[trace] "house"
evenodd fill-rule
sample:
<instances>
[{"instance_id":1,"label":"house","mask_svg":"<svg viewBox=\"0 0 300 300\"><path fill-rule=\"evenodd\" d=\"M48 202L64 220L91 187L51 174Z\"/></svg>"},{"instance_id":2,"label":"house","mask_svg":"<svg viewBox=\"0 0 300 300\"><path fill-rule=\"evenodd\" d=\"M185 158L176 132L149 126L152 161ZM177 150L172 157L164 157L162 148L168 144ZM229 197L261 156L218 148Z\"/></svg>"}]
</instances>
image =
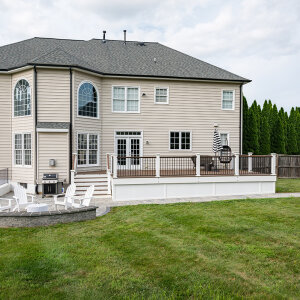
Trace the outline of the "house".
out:
<instances>
[{"instance_id":1,"label":"house","mask_svg":"<svg viewBox=\"0 0 300 300\"><path fill-rule=\"evenodd\" d=\"M212 142L213 130L217 126L223 144L229 145L234 153L242 153L242 113L242 88L249 80L180 52L155 42L140 42L121 40L107 40L104 34L103 39L79 40L44 38L35 38L0 47L0 169L8 168L12 185L19 183L26 187L29 192L41 191L44 173L57 173L59 181L68 184L71 180L74 161L76 159L76 174L87 172L96 174L107 173L107 153L125 157L155 156L158 152L161 156L190 156L196 153L212 154ZM125 168L137 165L136 160L120 158L117 164Z\"/></svg>"}]
</instances>

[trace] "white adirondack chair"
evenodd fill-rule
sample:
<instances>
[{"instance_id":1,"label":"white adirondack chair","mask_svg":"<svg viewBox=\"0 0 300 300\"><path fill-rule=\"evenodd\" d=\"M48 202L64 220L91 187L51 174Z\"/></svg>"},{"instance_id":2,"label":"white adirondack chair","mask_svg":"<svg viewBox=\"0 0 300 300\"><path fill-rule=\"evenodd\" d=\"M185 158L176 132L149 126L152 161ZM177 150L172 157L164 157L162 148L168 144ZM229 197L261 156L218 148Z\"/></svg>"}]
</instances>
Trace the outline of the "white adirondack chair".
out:
<instances>
[{"instance_id":1,"label":"white adirondack chair","mask_svg":"<svg viewBox=\"0 0 300 300\"><path fill-rule=\"evenodd\" d=\"M13 211L18 211L19 213L21 208L25 208L29 205L34 203L34 200L35 196L31 195L27 195L26 190L25 188L19 185L17 185L14 189L14 195L13 197L16 201L16 205ZM28 201L28 198L31 197L31 201Z\"/></svg>"},{"instance_id":2,"label":"white adirondack chair","mask_svg":"<svg viewBox=\"0 0 300 300\"><path fill-rule=\"evenodd\" d=\"M76 190L76 186L74 183L70 185L69 186L66 191L64 198L59 198L58 196L60 195L55 195L54 198L54 202L55 208L57 211L57 205L61 205L65 207L65 209L66 209L71 206L72 206L72 198L74 197Z\"/></svg>"},{"instance_id":3,"label":"white adirondack chair","mask_svg":"<svg viewBox=\"0 0 300 300\"><path fill-rule=\"evenodd\" d=\"M5 198L0 198L0 201L8 201L8 205L3 205L3 207L0 203L0 211L9 210L9 212L12 208L12 203L13 199Z\"/></svg>"},{"instance_id":4,"label":"white adirondack chair","mask_svg":"<svg viewBox=\"0 0 300 300\"><path fill-rule=\"evenodd\" d=\"M72 207L77 208L85 207L90 205L91 199L92 201L94 190L94 185L91 185L87 190L83 198L78 196L72 198ZM76 202L74 201L78 201L78 203Z\"/></svg>"}]
</instances>

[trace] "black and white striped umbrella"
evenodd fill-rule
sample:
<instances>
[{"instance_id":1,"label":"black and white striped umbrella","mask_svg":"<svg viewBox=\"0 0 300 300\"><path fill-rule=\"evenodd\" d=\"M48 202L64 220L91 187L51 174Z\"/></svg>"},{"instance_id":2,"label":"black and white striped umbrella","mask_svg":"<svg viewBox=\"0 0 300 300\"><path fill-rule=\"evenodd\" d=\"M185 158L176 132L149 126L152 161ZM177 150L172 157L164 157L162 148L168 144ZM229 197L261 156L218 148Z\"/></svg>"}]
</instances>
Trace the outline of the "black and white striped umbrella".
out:
<instances>
[{"instance_id":1,"label":"black and white striped umbrella","mask_svg":"<svg viewBox=\"0 0 300 300\"><path fill-rule=\"evenodd\" d=\"M213 143L213 152L216 153L223 149L221 141L220 136L217 130L215 128L214 132Z\"/></svg>"}]
</instances>

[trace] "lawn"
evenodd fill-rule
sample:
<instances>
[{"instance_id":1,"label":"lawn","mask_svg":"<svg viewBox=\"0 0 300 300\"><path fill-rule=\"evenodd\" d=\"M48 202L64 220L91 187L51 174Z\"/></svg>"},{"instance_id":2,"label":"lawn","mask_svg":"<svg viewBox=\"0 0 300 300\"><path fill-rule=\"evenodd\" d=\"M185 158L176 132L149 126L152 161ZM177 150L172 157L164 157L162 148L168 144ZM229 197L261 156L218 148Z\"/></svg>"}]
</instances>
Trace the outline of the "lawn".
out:
<instances>
[{"instance_id":1,"label":"lawn","mask_svg":"<svg viewBox=\"0 0 300 300\"><path fill-rule=\"evenodd\" d=\"M289 193L296 192L300 192L300 178L296 178L298 179L278 179L276 185L276 191L277 193L282 192L291 192Z\"/></svg>"},{"instance_id":2,"label":"lawn","mask_svg":"<svg viewBox=\"0 0 300 300\"><path fill-rule=\"evenodd\" d=\"M158 205L145 205L114 208L105 216L91 221L61 225L46 228L22 229L0 229L0 299L202 299L234 299L245 298L268 299L299 298L300 282L300 198L241 200L219 202Z\"/></svg>"}]
</instances>

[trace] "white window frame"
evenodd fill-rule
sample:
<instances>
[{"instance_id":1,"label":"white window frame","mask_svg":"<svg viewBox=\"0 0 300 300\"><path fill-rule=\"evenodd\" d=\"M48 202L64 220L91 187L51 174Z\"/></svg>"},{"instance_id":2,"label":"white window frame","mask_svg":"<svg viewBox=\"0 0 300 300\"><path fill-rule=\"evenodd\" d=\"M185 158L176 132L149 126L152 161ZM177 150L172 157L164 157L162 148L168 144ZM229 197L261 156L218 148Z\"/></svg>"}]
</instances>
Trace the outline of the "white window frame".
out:
<instances>
[{"instance_id":1,"label":"white window frame","mask_svg":"<svg viewBox=\"0 0 300 300\"><path fill-rule=\"evenodd\" d=\"M17 79L16 80L12 88L12 118L21 118L32 117L33 111L33 106L34 108L33 101L33 92L31 84L27 77L21 77ZM18 82L22 80L26 80L28 82L30 89L30 96L31 94L30 103L30 115L19 116L15 116L14 101L14 94L15 88Z\"/></svg>"},{"instance_id":2,"label":"white window frame","mask_svg":"<svg viewBox=\"0 0 300 300\"><path fill-rule=\"evenodd\" d=\"M220 134L220 140L221 138L221 134L226 134L227 136L228 146L230 146L230 132L222 132L218 133Z\"/></svg>"},{"instance_id":3,"label":"white window frame","mask_svg":"<svg viewBox=\"0 0 300 300\"><path fill-rule=\"evenodd\" d=\"M76 152L77 156L78 154L78 144L79 138L78 138L80 134L87 134L87 147L88 145L87 152L87 160L86 158L87 164L78 164L77 162L77 166L78 168L85 167L96 167L100 165L100 134L96 132L87 132L79 131L81 132L77 132L76 150ZM95 164L88 164L89 160L89 135L97 135L97 163ZM77 159L78 161L78 158Z\"/></svg>"},{"instance_id":4,"label":"white window frame","mask_svg":"<svg viewBox=\"0 0 300 300\"><path fill-rule=\"evenodd\" d=\"M120 113L135 114L140 113L140 101L141 103L140 87L138 86L130 86L118 85L114 85L112 86L111 95L111 109L112 113ZM114 99L114 90L115 86L117 88L125 88L125 110L123 111L114 111L114 107L113 103ZM127 111L127 89L129 88L137 88L138 90L138 111Z\"/></svg>"},{"instance_id":5,"label":"white window frame","mask_svg":"<svg viewBox=\"0 0 300 300\"><path fill-rule=\"evenodd\" d=\"M78 85L77 92L77 117L79 118L83 118L95 120L100 118L100 95L97 87L93 82L88 80L84 80ZM85 116L83 116L79 115L79 92L80 88L84 83L88 83L92 85L93 85L96 90L97 96L97 117Z\"/></svg>"},{"instance_id":6,"label":"white window frame","mask_svg":"<svg viewBox=\"0 0 300 300\"><path fill-rule=\"evenodd\" d=\"M33 136L32 132L13 132L12 136L13 146L12 148L13 152L13 156L12 154L13 160L13 166L19 168L32 168L33 160ZM27 135L25 134L30 134L31 138L31 150L30 148L31 154L31 164L29 165L25 165L25 158L24 139L24 135ZM16 158L15 155L15 135L21 135L22 137L22 148L20 149L18 149L22 151L22 164L16 164L15 159Z\"/></svg>"},{"instance_id":7,"label":"white window frame","mask_svg":"<svg viewBox=\"0 0 300 300\"><path fill-rule=\"evenodd\" d=\"M170 130L169 133L169 151L192 151L192 131L190 130ZM190 134L190 149L181 149L181 140L182 138L181 133L183 132L189 132ZM178 149L171 149L171 142L170 140L171 136L171 132L179 132L179 144L180 148Z\"/></svg>"},{"instance_id":8,"label":"white window frame","mask_svg":"<svg viewBox=\"0 0 300 300\"><path fill-rule=\"evenodd\" d=\"M231 111L235 110L235 90L233 89L222 89L221 92L221 108L222 110ZM233 92L233 95L232 108L223 108L223 95L224 91Z\"/></svg>"},{"instance_id":9,"label":"white window frame","mask_svg":"<svg viewBox=\"0 0 300 300\"><path fill-rule=\"evenodd\" d=\"M155 86L154 89L154 103L157 104L168 105L169 103L169 87L163 86ZM167 89L167 102L156 102L156 93L157 89Z\"/></svg>"}]
</instances>

